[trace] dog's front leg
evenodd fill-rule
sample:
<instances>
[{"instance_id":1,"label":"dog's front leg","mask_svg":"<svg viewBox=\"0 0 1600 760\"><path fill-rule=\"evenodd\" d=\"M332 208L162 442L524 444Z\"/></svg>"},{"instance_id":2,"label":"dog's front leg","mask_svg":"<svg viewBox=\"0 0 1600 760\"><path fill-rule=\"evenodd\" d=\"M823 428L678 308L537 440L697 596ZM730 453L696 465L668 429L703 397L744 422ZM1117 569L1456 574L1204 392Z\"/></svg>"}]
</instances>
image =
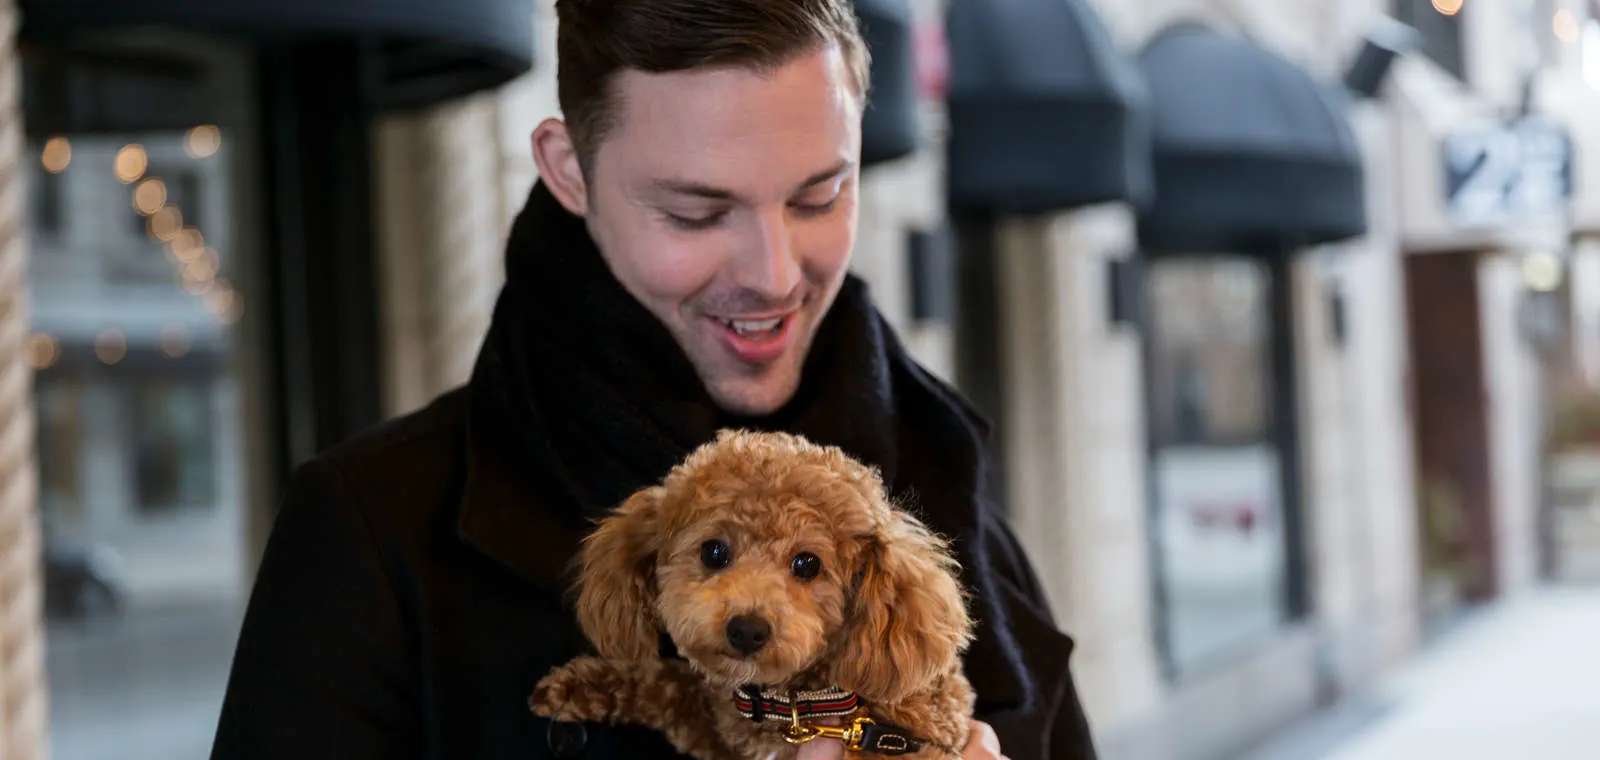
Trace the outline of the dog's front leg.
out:
<instances>
[{"instance_id":1,"label":"dog's front leg","mask_svg":"<svg viewBox=\"0 0 1600 760\"><path fill-rule=\"evenodd\" d=\"M970 738L970 722L975 702L975 694L964 674L957 670L939 676L929 688L906 699L898 704L874 706L873 717L907 728L930 742L923 750L907 756L916 760L935 759L952 760L961 756Z\"/></svg>"},{"instance_id":2,"label":"dog's front leg","mask_svg":"<svg viewBox=\"0 0 1600 760\"><path fill-rule=\"evenodd\" d=\"M551 671L537 685L529 701L532 711L541 716L569 721L640 725L661 731L679 752L705 760L724 760L732 757L725 741L718 735L703 680L683 662L672 660L620 661L584 656Z\"/></svg>"}]
</instances>

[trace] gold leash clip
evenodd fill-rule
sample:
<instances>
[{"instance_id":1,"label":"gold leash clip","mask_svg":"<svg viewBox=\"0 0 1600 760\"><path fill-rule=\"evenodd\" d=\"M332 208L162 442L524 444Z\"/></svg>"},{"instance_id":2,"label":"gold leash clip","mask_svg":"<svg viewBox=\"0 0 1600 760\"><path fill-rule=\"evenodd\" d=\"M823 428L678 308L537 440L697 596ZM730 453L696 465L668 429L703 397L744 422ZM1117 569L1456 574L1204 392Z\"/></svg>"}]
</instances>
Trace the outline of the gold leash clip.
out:
<instances>
[{"instance_id":1,"label":"gold leash clip","mask_svg":"<svg viewBox=\"0 0 1600 760\"><path fill-rule=\"evenodd\" d=\"M840 740L846 749L852 751L859 751L864 737L864 726L875 723L870 718L863 716L855 717L848 726L840 727L822 725L802 724L799 720L797 711L791 710L791 723L784 728L783 737L789 743L798 745L807 743L819 737L828 737Z\"/></svg>"}]
</instances>

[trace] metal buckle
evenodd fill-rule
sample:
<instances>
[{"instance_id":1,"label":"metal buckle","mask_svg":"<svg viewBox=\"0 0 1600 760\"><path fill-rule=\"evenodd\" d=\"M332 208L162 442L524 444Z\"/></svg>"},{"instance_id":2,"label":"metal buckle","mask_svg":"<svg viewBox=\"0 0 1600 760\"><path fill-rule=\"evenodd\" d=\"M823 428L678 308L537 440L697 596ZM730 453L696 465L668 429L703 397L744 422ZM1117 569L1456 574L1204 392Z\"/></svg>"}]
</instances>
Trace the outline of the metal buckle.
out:
<instances>
[{"instance_id":1,"label":"metal buckle","mask_svg":"<svg viewBox=\"0 0 1600 760\"><path fill-rule=\"evenodd\" d=\"M784 728L782 736L790 744L799 745L807 743L819 737L837 738L850 751L858 751L862 749L862 741L864 737L864 726L875 724L869 717L861 716L854 718L848 726L840 727L813 724L800 722L798 709L794 708L795 703L791 697L791 723Z\"/></svg>"}]
</instances>

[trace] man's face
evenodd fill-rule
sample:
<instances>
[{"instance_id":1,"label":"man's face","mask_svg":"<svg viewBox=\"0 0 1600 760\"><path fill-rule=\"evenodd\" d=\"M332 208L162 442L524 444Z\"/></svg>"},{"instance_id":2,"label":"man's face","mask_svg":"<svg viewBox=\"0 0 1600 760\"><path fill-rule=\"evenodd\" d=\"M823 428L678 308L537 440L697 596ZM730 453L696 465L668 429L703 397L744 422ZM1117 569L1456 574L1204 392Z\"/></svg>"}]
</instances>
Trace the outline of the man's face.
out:
<instances>
[{"instance_id":1,"label":"man's face","mask_svg":"<svg viewBox=\"0 0 1600 760\"><path fill-rule=\"evenodd\" d=\"M842 54L828 45L770 72L739 68L653 74L625 70L614 83L619 111L617 126L598 148L589 178L587 225L610 268L623 286L667 327L688 356L714 400L727 411L756 417L777 410L795 394L805 359L820 324L845 279L856 230L861 105Z\"/></svg>"}]
</instances>

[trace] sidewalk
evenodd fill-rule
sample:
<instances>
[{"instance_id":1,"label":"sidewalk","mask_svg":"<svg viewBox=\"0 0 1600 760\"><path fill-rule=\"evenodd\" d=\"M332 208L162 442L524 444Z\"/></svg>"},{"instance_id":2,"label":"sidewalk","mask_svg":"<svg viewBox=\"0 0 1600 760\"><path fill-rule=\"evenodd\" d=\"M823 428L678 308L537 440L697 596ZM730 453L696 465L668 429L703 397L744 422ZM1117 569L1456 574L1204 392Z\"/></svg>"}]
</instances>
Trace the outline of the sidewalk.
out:
<instances>
[{"instance_id":1,"label":"sidewalk","mask_svg":"<svg viewBox=\"0 0 1600 760\"><path fill-rule=\"evenodd\" d=\"M56 760L204 760L209 753L241 619L241 602L219 603L209 599L184 607L136 608L121 618L82 626L57 625L51 628L48 653L52 757Z\"/></svg>"},{"instance_id":2,"label":"sidewalk","mask_svg":"<svg viewBox=\"0 0 1600 760\"><path fill-rule=\"evenodd\" d=\"M1420 760L1430 758L1457 760L1592 760L1600 757L1600 588L1557 588L1539 589L1481 612L1365 695L1353 697L1347 704L1302 726L1245 760Z\"/></svg>"}]
</instances>

